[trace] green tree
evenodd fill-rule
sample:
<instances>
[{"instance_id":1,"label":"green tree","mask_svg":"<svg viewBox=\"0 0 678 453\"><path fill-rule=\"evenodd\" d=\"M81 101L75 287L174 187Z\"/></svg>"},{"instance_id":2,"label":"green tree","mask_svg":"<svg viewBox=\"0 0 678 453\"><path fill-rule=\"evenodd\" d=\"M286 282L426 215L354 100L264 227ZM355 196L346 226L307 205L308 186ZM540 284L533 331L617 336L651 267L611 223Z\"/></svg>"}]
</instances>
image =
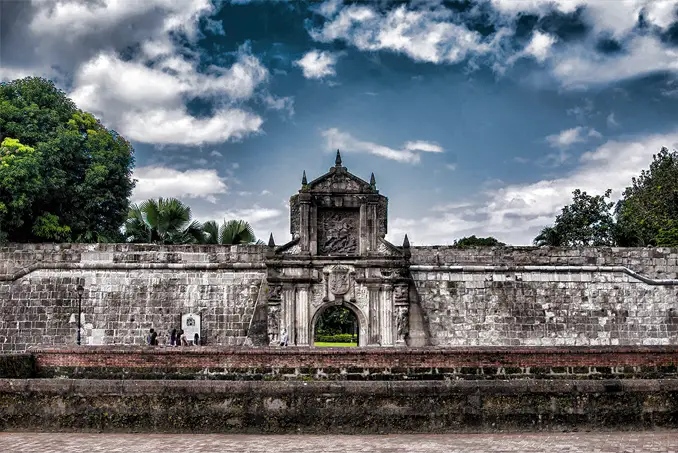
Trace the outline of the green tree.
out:
<instances>
[{"instance_id":1,"label":"green tree","mask_svg":"<svg viewBox=\"0 0 678 453\"><path fill-rule=\"evenodd\" d=\"M220 227L217 222L212 220L204 223L203 228L204 233L202 242L206 244L239 245L237 244L263 244L263 242L256 239L253 229L249 223L243 220L236 220L224 221Z\"/></svg>"},{"instance_id":2,"label":"green tree","mask_svg":"<svg viewBox=\"0 0 678 453\"><path fill-rule=\"evenodd\" d=\"M176 198L161 199L150 199L138 204L132 205L129 211L128 217L124 225L124 235L129 242L142 243L179 244L200 243L204 239L202 226L197 220L192 220L191 209Z\"/></svg>"},{"instance_id":3,"label":"green tree","mask_svg":"<svg viewBox=\"0 0 678 453\"><path fill-rule=\"evenodd\" d=\"M14 209L7 208L2 221L2 228L8 240L20 242L59 241L99 241L116 238L129 210L129 197L134 186L131 173L134 161L132 146L123 138L113 131L108 130L90 114L78 110L73 102L51 82L44 79L31 77L0 84L0 139L10 154L23 153L24 159L29 159L25 151L18 151L20 146L32 149L30 159L36 172L30 191L23 185L3 185L0 201L7 207L14 203ZM0 169L0 178L11 180L20 166L13 164ZM23 200L22 209L16 209L17 200Z\"/></svg>"},{"instance_id":4,"label":"green tree","mask_svg":"<svg viewBox=\"0 0 678 453\"><path fill-rule=\"evenodd\" d=\"M671 152L666 148L662 148L658 154L654 155L648 170L643 170L638 178L633 178L631 186L627 187L616 209L619 228L620 245L637 246L653 245L658 246L678 246L678 155L676 151Z\"/></svg>"},{"instance_id":5,"label":"green tree","mask_svg":"<svg viewBox=\"0 0 678 453\"><path fill-rule=\"evenodd\" d=\"M454 241L454 246L457 247L462 248L478 246L505 246L506 244L499 241L493 237L477 237L474 235L462 238Z\"/></svg>"},{"instance_id":6,"label":"green tree","mask_svg":"<svg viewBox=\"0 0 678 453\"><path fill-rule=\"evenodd\" d=\"M332 306L325 310L317 322L315 331L316 335L332 335L352 333L353 324L355 323L355 315L347 308L340 306Z\"/></svg>"},{"instance_id":7,"label":"green tree","mask_svg":"<svg viewBox=\"0 0 678 453\"><path fill-rule=\"evenodd\" d=\"M39 158L34 148L21 144L17 139L5 138L0 145L0 242L7 240L10 233L24 226L24 219L30 216L32 204L44 191L43 187L44 181L39 171Z\"/></svg>"},{"instance_id":8,"label":"green tree","mask_svg":"<svg viewBox=\"0 0 678 453\"><path fill-rule=\"evenodd\" d=\"M573 192L573 202L563 207L561 213L556 218L553 226L544 228L534 240L534 244L541 245L564 246L605 246L614 244L615 223L611 211L614 203L608 201L612 190L607 190L604 195L592 196L578 189Z\"/></svg>"}]
</instances>

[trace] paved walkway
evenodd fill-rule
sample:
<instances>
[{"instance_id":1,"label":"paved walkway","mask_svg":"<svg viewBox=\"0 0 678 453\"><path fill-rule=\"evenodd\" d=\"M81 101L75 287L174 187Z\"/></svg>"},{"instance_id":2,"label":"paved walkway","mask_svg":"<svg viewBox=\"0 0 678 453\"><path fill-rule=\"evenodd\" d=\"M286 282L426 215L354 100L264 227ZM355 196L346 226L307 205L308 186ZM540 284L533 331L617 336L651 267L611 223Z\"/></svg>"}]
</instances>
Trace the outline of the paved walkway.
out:
<instances>
[{"instance_id":1,"label":"paved walkway","mask_svg":"<svg viewBox=\"0 0 678 453\"><path fill-rule=\"evenodd\" d=\"M348 436L344 435L321 436L307 435L264 436L260 435L173 435L153 434L69 434L35 433L0 433L0 452L27 453L95 453L178 452L195 453L212 452L285 453L308 452L341 453L375 452L386 453L414 452L419 453L478 453L482 452L569 453L669 452L678 453L678 432L664 432L620 433L519 434L421 435Z\"/></svg>"}]
</instances>

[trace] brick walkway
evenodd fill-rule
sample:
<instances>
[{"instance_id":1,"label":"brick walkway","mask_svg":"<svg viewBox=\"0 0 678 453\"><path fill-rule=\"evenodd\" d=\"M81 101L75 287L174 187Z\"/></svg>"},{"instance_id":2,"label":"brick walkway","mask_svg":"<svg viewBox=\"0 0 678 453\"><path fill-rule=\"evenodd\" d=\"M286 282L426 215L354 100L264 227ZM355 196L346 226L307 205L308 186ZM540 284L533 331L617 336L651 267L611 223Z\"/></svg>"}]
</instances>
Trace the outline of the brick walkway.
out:
<instances>
[{"instance_id":1,"label":"brick walkway","mask_svg":"<svg viewBox=\"0 0 678 453\"><path fill-rule=\"evenodd\" d=\"M195 453L212 452L285 453L308 452L345 453L373 452L390 453L408 452L429 453L451 453L455 452L474 453L486 452L567 453L669 452L678 453L678 432L643 432L639 433L575 433L563 434L425 435L342 436L324 436L302 435L297 436L221 435L97 434L0 433L0 452L29 453L85 453L180 452Z\"/></svg>"}]
</instances>

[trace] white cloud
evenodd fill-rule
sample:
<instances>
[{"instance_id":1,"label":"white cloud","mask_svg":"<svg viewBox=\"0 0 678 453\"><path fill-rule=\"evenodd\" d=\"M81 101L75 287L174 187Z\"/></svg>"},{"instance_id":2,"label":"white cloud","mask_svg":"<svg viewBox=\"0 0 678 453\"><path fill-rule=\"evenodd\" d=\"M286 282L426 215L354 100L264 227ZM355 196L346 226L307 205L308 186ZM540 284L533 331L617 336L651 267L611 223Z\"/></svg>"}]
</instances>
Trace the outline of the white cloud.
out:
<instances>
[{"instance_id":1,"label":"white cloud","mask_svg":"<svg viewBox=\"0 0 678 453\"><path fill-rule=\"evenodd\" d=\"M557 134L547 136L546 139L550 146L555 148L566 149L576 143L583 143L592 137L601 137L600 133L594 129L581 126L561 131L561 132Z\"/></svg>"},{"instance_id":2,"label":"white cloud","mask_svg":"<svg viewBox=\"0 0 678 453\"><path fill-rule=\"evenodd\" d=\"M455 171L457 168L457 164L446 164L446 168L452 171Z\"/></svg>"},{"instance_id":3,"label":"white cloud","mask_svg":"<svg viewBox=\"0 0 678 453\"><path fill-rule=\"evenodd\" d=\"M191 198L201 198L213 203L217 201L215 196L226 193L228 189L222 178L218 176L216 170L210 169L197 169L182 171L170 168L158 166L136 167L132 177L138 181L132 195L132 201L137 202L152 198L164 197Z\"/></svg>"},{"instance_id":4,"label":"white cloud","mask_svg":"<svg viewBox=\"0 0 678 453\"><path fill-rule=\"evenodd\" d=\"M640 36L632 39L627 43L627 50L624 54L604 56L581 44L570 48L567 52L556 59L553 68L553 74L564 85L571 88L608 83L641 76L662 71L678 71L678 52L662 45L656 38L648 36Z\"/></svg>"},{"instance_id":5,"label":"white cloud","mask_svg":"<svg viewBox=\"0 0 678 453\"><path fill-rule=\"evenodd\" d=\"M313 50L308 52L299 60L295 61L295 65L301 67L304 77L311 79L320 79L329 76L334 76L336 73L334 67L336 64L338 59L337 55L330 52L324 51Z\"/></svg>"},{"instance_id":6,"label":"white cloud","mask_svg":"<svg viewBox=\"0 0 678 453\"><path fill-rule=\"evenodd\" d=\"M467 56L488 53L492 48L493 44L484 42L480 34L452 22L452 13L446 8L411 10L404 5L390 10L384 14L377 13L371 6L351 5L342 9L320 28L312 31L311 36L322 43L342 39L361 50L368 51L387 50L404 54L417 61L437 63L456 63L464 60Z\"/></svg>"},{"instance_id":7,"label":"white cloud","mask_svg":"<svg viewBox=\"0 0 678 453\"><path fill-rule=\"evenodd\" d=\"M418 163L420 160L420 152L427 152L440 153L444 151L440 146L434 143L423 141L409 141L405 143L401 149L396 149L370 142L358 140L348 133L339 131L337 128L331 128L322 132L322 136L326 139L328 149L337 149L348 152L368 153L388 159L406 163Z\"/></svg>"},{"instance_id":8,"label":"white cloud","mask_svg":"<svg viewBox=\"0 0 678 453\"><path fill-rule=\"evenodd\" d=\"M613 127L618 127L619 125L618 121L616 120L614 112L611 112L607 117L606 122L608 127L612 128Z\"/></svg>"},{"instance_id":9,"label":"white cloud","mask_svg":"<svg viewBox=\"0 0 678 453\"><path fill-rule=\"evenodd\" d=\"M32 17L26 18L27 26L14 28L9 35L14 41L10 49L18 48L25 42L24 51L5 54L0 78L15 77L19 75L41 75L71 87L69 95L79 107L95 114L109 127L134 141L161 145L172 144L191 146L237 140L260 131L263 121L260 116L242 107L241 103L257 96L263 98L266 107L292 110L289 98L278 99L268 94L263 86L269 80L269 72L245 45L239 50L236 61L228 67L214 66L203 67L199 53L184 46L177 37L182 36L193 42L199 36L198 25L200 18L213 13L216 4L210 0L99 0L92 2L77 0L32 0ZM189 98L215 102L211 116L195 116L187 110L186 103ZM23 69L15 62L19 60L29 63ZM5 66L9 56L13 62Z\"/></svg>"},{"instance_id":10,"label":"white cloud","mask_svg":"<svg viewBox=\"0 0 678 453\"><path fill-rule=\"evenodd\" d=\"M577 168L565 176L520 184L512 184L489 190L479 196L472 205L446 206L431 210L431 214L416 219L396 218L390 224L390 239L397 241L406 232L414 244L450 244L456 238L468 235L487 236L492 235L505 242L517 245L529 244L544 226L551 225L563 206L571 202L573 190L580 189L594 195L603 194L608 188L613 190L612 195L614 200L618 199L623 191L642 170L648 168L652 158L662 147L678 148L678 131L662 135L655 135L623 141L608 141L596 149L581 156Z\"/></svg>"},{"instance_id":11,"label":"white cloud","mask_svg":"<svg viewBox=\"0 0 678 453\"><path fill-rule=\"evenodd\" d=\"M197 74L195 63L176 56L166 58L150 66L141 61L123 61L114 54L101 54L79 68L74 78L74 90L69 94L80 108L92 112L129 139L145 143L195 145L241 139L249 134L258 132L264 120L259 116L236 107L225 105L217 110L211 117L197 118L189 115L183 100L188 97L210 98L218 96L233 100L245 99L251 96L258 85L267 79L268 72L257 59L241 50L240 59L231 68L214 68L211 74Z\"/></svg>"},{"instance_id":12,"label":"white cloud","mask_svg":"<svg viewBox=\"0 0 678 453\"><path fill-rule=\"evenodd\" d=\"M533 56L537 61L543 63L548 56L553 45L556 41L555 37L551 35L537 31L535 31L531 40L524 50L525 54Z\"/></svg>"}]
</instances>

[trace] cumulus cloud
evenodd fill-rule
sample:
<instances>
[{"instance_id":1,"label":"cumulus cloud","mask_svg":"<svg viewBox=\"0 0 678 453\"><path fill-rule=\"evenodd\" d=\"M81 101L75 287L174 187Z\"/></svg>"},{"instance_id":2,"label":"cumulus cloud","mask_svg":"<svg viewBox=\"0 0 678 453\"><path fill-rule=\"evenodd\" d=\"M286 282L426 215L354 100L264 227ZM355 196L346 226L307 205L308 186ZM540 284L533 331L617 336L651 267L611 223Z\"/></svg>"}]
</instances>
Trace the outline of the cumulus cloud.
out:
<instances>
[{"instance_id":1,"label":"cumulus cloud","mask_svg":"<svg viewBox=\"0 0 678 453\"><path fill-rule=\"evenodd\" d=\"M192 198L201 198L213 203L217 201L215 195L226 193L228 188L223 179L212 169L195 169L183 171L160 166L136 167L133 176L137 183L132 195L132 201L137 202L152 198L164 197L162 198L175 197L180 199L185 197Z\"/></svg>"},{"instance_id":2,"label":"cumulus cloud","mask_svg":"<svg viewBox=\"0 0 678 453\"><path fill-rule=\"evenodd\" d=\"M134 141L161 145L172 144L191 146L237 140L260 131L264 119L242 105L256 94L272 101L266 104L272 108L291 108L289 100L280 100L266 93L263 86L269 77L268 71L246 46L241 48L234 63L227 67L203 65L199 53L186 48L182 42L196 40L200 19L215 11L211 0L148 0L143 2L112 0L85 2L77 0L34 0L30 3L16 2L20 6L3 4L3 10L15 8L15 17L22 17L28 25L20 28L17 20L1 24L10 42L2 46L3 68L0 77L23 75L44 75L69 88L69 94L80 108L90 111L103 120L106 125ZM195 116L186 106L186 100L199 99L216 104L210 115Z\"/></svg>"},{"instance_id":3,"label":"cumulus cloud","mask_svg":"<svg viewBox=\"0 0 678 453\"><path fill-rule=\"evenodd\" d=\"M326 139L327 149L337 149L348 152L367 153L395 161L414 164L420 162L420 153L424 152L439 153L445 152L439 144L420 140L406 142L401 149L395 149L382 145L371 142L358 140L348 133L343 132L336 128L331 128L322 132L322 136Z\"/></svg>"},{"instance_id":4,"label":"cumulus cloud","mask_svg":"<svg viewBox=\"0 0 678 453\"><path fill-rule=\"evenodd\" d=\"M456 63L464 60L467 56L488 53L492 48L492 44L484 41L480 34L452 21L453 13L445 8L414 10L403 5L392 9L384 13L377 12L373 7L353 4L340 9L334 2L331 8L327 8L326 14L331 18L320 27L311 31L311 36L319 42L330 42L336 40L343 40L361 50L368 51L387 50L404 54L416 61L436 63Z\"/></svg>"},{"instance_id":5,"label":"cumulus cloud","mask_svg":"<svg viewBox=\"0 0 678 453\"><path fill-rule=\"evenodd\" d=\"M391 8L382 8L369 4L356 4L344 5L336 1L328 1L315 10L327 18L322 25L310 31L311 37L320 42L341 40L361 50L368 51L386 50L403 54L416 61L438 64L454 64L468 60L470 68L478 67L478 60L483 59L502 75L519 58L531 57L555 78L557 82L568 88L577 88L613 82L663 71L678 72L678 54L659 39L658 32L668 32L670 26L676 22L678 5L672 0L477 0L478 7L489 4L498 14L490 15L494 32L484 37L467 26L479 18L477 7L461 13L448 9L436 2L416 2ZM558 43L558 37L539 29L534 31L529 42L521 48L510 41L519 18L527 12L545 18L555 12L566 14L576 14L591 29L587 37L571 42ZM623 47L623 52L604 55L595 47L598 38L613 38ZM638 27L641 15L653 32L641 32Z\"/></svg>"},{"instance_id":6,"label":"cumulus cloud","mask_svg":"<svg viewBox=\"0 0 678 453\"><path fill-rule=\"evenodd\" d=\"M563 206L570 203L574 189L580 189L596 195L602 194L608 188L613 190L612 195L615 201L641 170L648 168L652 158L662 147L678 148L678 131L666 134L654 135L623 141L609 141L594 150L582 155L573 171L561 177L518 184L511 184L489 190L481 194L471 203L433 208L429 215L415 219L400 217L390 222L390 239L397 240L407 233L414 244L450 244L456 238L472 234L479 236L492 235L505 242L518 245L529 244L544 226L551 225Z\"/></svg>"},{"instance_id":7,"label":"cumulus cloud","mask_svg":"<svg viewBox=\"0 0 678 453\"><path fill-rule=\"evenodd\" d=\"M334 65L335 67L338 57L335 53L324 51L313 50L306 53L301 59L296 61L295 64L301 68L305 78L314 79L321 79L325 77L336 75Z\"/></svg>"}]
</instances>

